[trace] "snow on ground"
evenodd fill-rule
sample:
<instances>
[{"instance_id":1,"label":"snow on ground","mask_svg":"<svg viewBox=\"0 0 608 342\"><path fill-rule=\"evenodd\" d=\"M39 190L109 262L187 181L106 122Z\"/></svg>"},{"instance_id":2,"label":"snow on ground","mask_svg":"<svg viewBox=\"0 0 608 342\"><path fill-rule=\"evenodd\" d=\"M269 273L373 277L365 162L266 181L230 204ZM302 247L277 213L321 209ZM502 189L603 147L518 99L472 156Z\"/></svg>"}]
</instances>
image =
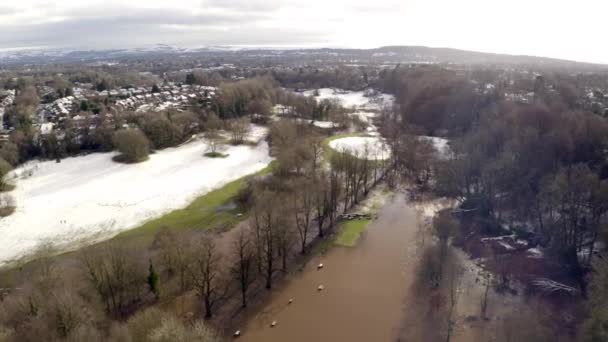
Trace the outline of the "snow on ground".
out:
<instances>
[{"instance_id":1,"label":"snow on ground","mask_svg":"<svg viewBox=\"0 0 608 342\"><path fill-rule=\"evenodd\" d=\"M390 158L390 147L379 137L347 137L330 141L328 146L337 151L343 151L360 157L364 156L367 148L368 155L368 159L376 159L381 160Z\"/></svg>"},{"instance_id":2,"label":"snow on ground","mask_svg":"<svg viewBox=\"0 0 608 342\"><path fill-rule=\"evenodd\" d=\"M32 163L21 167L14 172L21 175L16 181L17 188L11 193L17 200L17 209L14 214L0 221L0 266L33 252L40 245L49 243L65 248L86 242L102 240L173 210L185 207L195 198L234 180L262 169L270 163L267 144L264 142L255 147L247 146L232 146L227 149L228 158L207 158L202 155L209 149L203 139L177 147L163 150L151 155L149 160L138 164L120 164L112 161L113 153L100 153L64 159L59 163L48 161Z\"/></svg>"},{"instance_id":3,"label":"snow on ground","mask_svg":"<svg viewBox=\"0 0 608 342\"><path fill-rule=\"evenodd\" d=\"M312 124L317 127L322 128L333 128L338 126L339 124L329 121L313 121Z\"/></svg>"},{"instance_id":4,"label":"snow on ground","mask_svg":"<svg viewBox=\"0 0 608 342\"><path fill-rule=\"evenodd\" d=\"M531 248L527 250L528 256L528 258L538 259L543 258L544 254L542 250L539 248Z\"/></svg>"},{"instance_id":5,"label":"snow on ground","mask_svg":"<svg viewBox=\"0 0 608 342\"><path fill-rule=\"evenodd\" d=\"M505 250L510 251L515 249L514 247L507 243L503 241L498 241L498 245L499 243Z\"/></svg>"},{"instance_id":6,"label":"snow on ground","mask_svg":"<svg viewBox=\"0 0 608 342\"><path fill-rule=\"evenodd\" d=\"M351 115L359 118L360 120L369 124L371 124L374 118L378 116L378 113L361 111L357 111L357 112L351 114Z\"/></svg>"},{"instance_id":7,"label":"snow on ground","mask_svg":"<svg viewBox=\"0 0 608 342\"><path fill-rule=\"evenodd\" d=\"M339 127L340 125L331 121L321 121L313 120L297 119L298 122L306 123L307 124L311 124L316 127L323 128L332 128Z\"/></svg>"},{"instance_id":8,"label":"snow on ground","mask_svg":"<svg viewBox=\"0 0 608 342\"><path fill-rule=\"evenodd\" d=\"M259 125L252 124L250 130L247 135L246 140L247 140L253 143L258 143L265 138L268 133L268 131L267 127Z\"/></svg>"},{"instance_id":9,"label":"snow on ground","mask_svg":"<svg viewBox=\"0 0 608 342\"><path fill-rule=\"evenodd\" d=\"M245 137L245 141L253 144L257 144L263 140L267 136L268 132L268 128L264 126L254 124L250 124L250 128ZM232 136L230 132L225 130L222 130L218 132L220 136L226 139L231 139Z\"/></svg>"},{"instance_id":10,"label":"snow on ground","mask_svg":"<svg viewBox=\"0 0 608 342\"><path fill-rule=\"evenodd\" d=\"M315 97L318 101L325 99L337 99L344 107L355 110L355 112L348 114L354 117L358 117L362 121L369 125L368 132L372 135L379 135L376 128L372 122L374 117L378 116L378 111L387 106L391 106L395 101L394 96L375 92L370 89L363 91L349 91L338 89L326 88L322 88L317 90L310 90L302 92L303 95ZM339 124L323 121L315 121L313 124L318 127L327 128L334 127ZM315 91L318 91L318 96L315 96Z\"/></svg>"},{"instance_id":11,"label":"snow on ground","mask_svg":"<svg viewBox=\"0 0 608 342\"><path fill-rule=\"evenodd\" d=\"M369 98L365 97L363 91L356 92L339 90L340 89L322 88L318 90L318 96L314 96L315 91L316 90L309 90L302 93L306 96L313 96L318 100L329 99L334 98L340 100L341 104L345 107L350 108L354 106L359 107L368 104Z\"/></svg>"},{"instance_id":12,"label":"snow on ground","mask_svg":"<svg viewBox=\"0 0 608 342\"><path fill-rule=\"evenodd\" d=\"M372 91L347 91L339 89L326 88L318 89L319 95L314 98L321 100L331 98L336 98L340 100L342 105L347 108L355 107L362 110L380 110L386 105L391 105L394 101L394 96L387 94L380 94L377 96L365 96L370 94ZM310 90L302 92L306 96L314 96L315 90Z\"/></svg>"},{"instance_id":13,"label":"snow on ground","mask_svg":"<svg viewBox=\"0 0 608 342\"><path fill-rule=\"evenodd\" d=\"M438 152L440 157L443 158L447 158L449 154L450 150L450 148L448 144L450 142L446 139L437 137L427 136L420 136L419 138L423 140L426 140L432 143L434 147Z\"/></svg>"}]
</instances>

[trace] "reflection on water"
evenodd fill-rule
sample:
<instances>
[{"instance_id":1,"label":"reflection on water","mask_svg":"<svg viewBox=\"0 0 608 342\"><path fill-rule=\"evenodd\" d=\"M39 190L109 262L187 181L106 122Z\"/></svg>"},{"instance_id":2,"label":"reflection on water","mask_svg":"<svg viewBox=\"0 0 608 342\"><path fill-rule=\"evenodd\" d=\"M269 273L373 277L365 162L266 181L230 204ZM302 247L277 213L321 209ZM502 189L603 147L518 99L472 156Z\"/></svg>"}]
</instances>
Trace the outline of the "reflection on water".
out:
<instances>
[{"instance_id":1,"label":"reflection on water","mask_svg":"<svg viewBox=\"0 0 608 342\"><path fill-rule=\"evenodd\" d=\"M431 233L430 221L435 212L450 204L444 201L436 201L411 203L404 194L396 194L389 198L355 248L335 247L324 255L313 258L303 271L293 276L284 287L272 294L272 299L254 315L248 317L246 327L239 327L242 333L241 340L254 342L315 341L516 341L541 340L544 333L537 320L543 309L522 296L497 294L489 285L492 280L460 250L449 247L443 256L448 262L438 266L435 252L438 248ZM435 288L432 284L435 280L437 267L442 275ZM322 262L325 268L318 270L316 265ZM319 284L325 288L318 292ZM271 327L273 321L278 323Z\"/></svg>"}]
</instances>

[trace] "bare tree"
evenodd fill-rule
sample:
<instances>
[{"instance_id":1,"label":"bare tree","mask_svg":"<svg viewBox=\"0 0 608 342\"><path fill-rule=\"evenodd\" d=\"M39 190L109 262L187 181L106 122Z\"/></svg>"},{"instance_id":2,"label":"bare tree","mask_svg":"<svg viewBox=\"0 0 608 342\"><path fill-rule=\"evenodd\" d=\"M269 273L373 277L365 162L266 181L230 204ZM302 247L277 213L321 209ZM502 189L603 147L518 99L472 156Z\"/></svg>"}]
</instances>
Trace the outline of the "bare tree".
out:
<instances>
[{"instance_id":1,"label":"bare tree","mask_svg":"<svg viewBox=\"0 0 608 342\"><path fill-rule=\"evenodd\" d=\"M305 144L309 150L311 165L312 173L316 172L322 160L323 150L323 141L322 137L316 134L312 134Z\"/></svg>"},{"instance_id":2,"label":"bare tree","mask_svg":"<svg viewBox=\"0 0 608 342\"><path fill-rule=\"evenodd\" d=\"M121 154L115 157L116 161L128 163L134 163L146 160L149 154L150 144L147 138L141 130L137 129L124 129L117 131L114 135L114 145Z\"/></svg>"},{"instance_id":3,"label":"bare tree","mask_svg":"<svg viewBox=\"0 0 608 342\"><path fill-rule=\"evenodd\" d=\"M254 271L256 257L256 253L251 234L245 227L241 227L233 244L233 250L234 258L232 266L232 273L238 282L240 287L242 306L244 309L247 305L248 291L250 286L255 280L256 273Z\"/></svg>"},{"instance_id":4,"label":"bare tree","mask_svg":"<svg viewBox=\"0 0 608 342\"><path fill-rule=\"evenodd\" d=\"M232 119L227 122L227 127L231 135L231 143L235 145L243 144L248 133L250 129L250 122L248 118L241 118L237 119Z\"/></svg>"},{"instance_id":5,"label":"bare tree","mask_svg":"<svg viewBox=\"0 0 608 342\"><path fill-rule=\"evenodd\" d=\"M254 216L254 223L256 234L256 241L260 262L260 271L264 272L266 287L269 290L272 286L272 279L276 269L275 260L277 256L276 240L278 235L278 229L277 225L278 221L279 211L277 210L278 202L275 194L267 190L260 190L256 196L255 203L253 210Z\"/></svg>"},{"instance_id":6,"label":"bare tree","mask_svg":"<svg viewBox=\"0 0 608 342\"><path fill-rule=\"evenodd\" d=\"M453 254L451 257L446 270L445 271L447 280L445 285L449 294L449 298L450 298L446 320L447 327L446 328L446 342L450 342L456 323L455 316L455 311L461 291L460 289L462 278L463 269L461 265L459 265Z\"/></svg>"},{"instance_id":7,"label":"bare tree","mask_svg":"<svg viewBox=\"0 0 608 342\"><path fill-rule=\"evenodd\" d=\"M12 165L9 163L4 159L0 157L0 191L3 191L10 190L11 187L6 183L4 179L7 174L13 169Z\"/></svg>"},{"instance_id":8,"label":"bare tree","mask_svg":"<svg viewBox=\"0 0 608 342\"><path fill-rule=\"evenodd\" d=\"M205 137L208 141L211 154L212 153L216 153L219 142L221 137L218 131L222 128L223 124L221 120L215 113L211 112L208 116L207 121L205 125Z\"/></svg>"},{"instance_id":9,"label":"bare tree","mask_svg":"<svg viewBox=\"0 0 608 342\"><path fill-rule=\"evenodd\" d=\"M193 285L198 296L202 298L204 306L206 319L212 317L214 306L218 300L222 299L226 291L220 291L221 286L225 285L221 277L220 268L220 264L221 256L216 249L215 241L210 236L204 236L199 245L194 248L192 263L190 263L188 269Z\"/></svg>"},{"instance_id":10,"label":"bare tree","mask_svg":"<svg viewBox=\"0 0 608 342\"><path fill-rule=\"evenodd\" d=\"M294 226L293 221L287 218L286 216L280 215L275 225L276 237L276 243L278 255L281 259L282 262L281 269L283 273L287 273L288 262L291 252L296 241L294 230ZM287 206L283 205L278 208L279 212L285 213L289 210ZM280 203L283 203L288 200L286 199Z\"/></svg>"},{"instance_id":11,"label":"bare tree","mask_svg":"<svg viewBox=\"0 0 608 342\"><path fill-rule=\"evenodd\" d=\"M318 228L318 236L323 239L324 235L324 224L329 213L330 207L329 197L328 180L325 172L321 171L321 172L316 173L313 183L312 189L314 192L314 200L315 218L317 222Z\"/></svg>"},{"instance_id":12,"label":"bare tree","mask_svg":"<svg viewBox=\"0 0 608 342\"><path fill-rule=\"evenodd\" d=\"M123 317L127 312L128 306L139 298L145 279L143 272L144 267L137 264L137 257L122 247L103 250L102 249L84 250L81 260L84 266L89 281L96 291L104 304L107 311L115 317Z\"/></svg>"},{"instance_id":13,"label":"bare tree","mask_svg":"<svg viewBox=\"0 0 608 342\"><path fill-rule=\"evenodd\" d=\"M294 221L297 232L299 236L301 248L301 253L305 255L309 231L312 222L315 196L315 190L312 182L305 180L293 182L291 190L292 206L291 210L294 216Z\"/></svg>"},{"instance_id":14,"label":"bare tree","mask_svg":"<svg viewBox=\"0 0 608 342\"><path fill-rule=\"evenodd\" d=\"M154 245L159 248L162 260L162 264L169 277L178 276L181 291L186 291L188 284L188 276L187 278L188 265L190 261L192 247L191 236L187 233L176 233L173 231L166 228L163 228L155 237Z\"/></svg>"}]
</instances>

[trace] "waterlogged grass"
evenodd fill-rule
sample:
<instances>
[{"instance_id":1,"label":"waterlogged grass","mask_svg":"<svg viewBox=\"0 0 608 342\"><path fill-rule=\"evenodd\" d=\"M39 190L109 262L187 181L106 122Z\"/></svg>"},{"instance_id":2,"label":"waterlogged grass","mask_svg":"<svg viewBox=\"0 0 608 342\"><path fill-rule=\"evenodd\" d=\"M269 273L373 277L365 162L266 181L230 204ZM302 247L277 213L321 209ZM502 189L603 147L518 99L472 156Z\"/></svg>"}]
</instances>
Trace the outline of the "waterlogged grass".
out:
<instances>
[{"instance_id":1,"label":"waterlogged grass","mask_svg":"<svg viewBox=\"0 0 608 342\"><path fill-rule=\"evenodd\" d=\"M373 190L363 202L357 206L356 211L358 214L368 215L369 218L362 218L351 220L341 221L338 226L337 233L333 242L334 245L352 247L356 245L361 234L366 231L373 218L380 212L391 192L387 191L383 187Z\"/></svg>"},{"instance_id":2,"label":"waterlogged grass","mask_svg":"<svg viewBox=\"0 0 608 342\"><path fill-rule=\"evenodd\" d=\"M339 232L334 242L336 245L348 247L354 247L356 244L360 236L367 228L371 221L370 219L356 219L342 222L339 226Z\"/></svg>"},{"instance_id":3,"label":"waterlogged grass","mask_svg":"<svg viewBox=\"0 0 608 342\"><path fill-rule=\"evenodd\" d=\"M204 154L204 156L211 158L226 158L230 155L229 154L225 154L218 152L209 152Z\"/></svg>"},{"instance_id":4,"label":"waterlogged grass","mask_svg":"<svg viewBox=\"0 0 608 342\"><path fill-rule=\"evenodd\" d=\"M240 191L246 184L249 178L270 173L274 166L274 162L263 169L252 175L246 176L226 184L222 187L212 191L195 199L192 203L185 208L172 211L160 217L147 222L136 228L124 232L116 236L115 239L122 240L136 238L140 239L151 240L157 232L164 228L175 230L203 229L207 230L214 229L221 229L232 226L245 218L245 215L236 215L242 212L242 208L232 205Z\"/></svg>"}]
</instances>

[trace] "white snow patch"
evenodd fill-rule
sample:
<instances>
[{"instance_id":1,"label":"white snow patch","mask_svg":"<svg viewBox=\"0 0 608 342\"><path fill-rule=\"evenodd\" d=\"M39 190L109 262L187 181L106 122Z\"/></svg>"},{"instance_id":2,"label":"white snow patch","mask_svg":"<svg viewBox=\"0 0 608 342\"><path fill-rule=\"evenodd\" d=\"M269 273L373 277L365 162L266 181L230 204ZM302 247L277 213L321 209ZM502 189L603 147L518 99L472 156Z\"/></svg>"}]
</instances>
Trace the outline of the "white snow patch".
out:
<instances>
[{"instance_id":1,"label":"white snow patch","mask_svg":"<svg viewBox=\"0 0 608 342\"><path fill-rule=\"evenodd\" d=\"M316 127L323 128L333 128L341 126L337 123L330 121L320 121L312 120L298 119L298 122L306 123L307 124L311 124Z\"/></svg>"},{"instance_id":2,"label":"white snow patch","mask_svg":"<svg viewBox=\"0 0 608 342\"><path fill-rule=\"evenodd\" d=\"M267 127L252 124L250 130L247 135L246 140L257 144L258 143L265 138L268 132L268 131Z\"/></svg>"},{"instance_id":3,"label":"white snow patch","mask_svg":"<svg viewBox=\"0 0 608 342\"><path fill-rule=\"evenodd\" d=\"M516 249L515 248L507 243L503 241L498 241L498 244L502 246L504 248L509 251L512 250Z\"/></svg>"},{"instance_id":4,"label":"white snow patch","mask_svg":"<svg viewBox=\"0 0 608 342\"><path fill-rule=\"evenodd\" d=\"M538 259L543 257L544 255L544 253L538 248L531 248L526 251L529 255L528 256L529 258Z\"/></svg>"},{"instance_id":5,"label":"white snow patch","mask_svg":"<svg viewBox=\"0 0 608 342\"><path fill-rule=\"evenodd\" d=\"M65 159L59 163L49 161L26 164L15 171L17 188L11 193L17 199L17 211L12 215L0 220L0 265L13 261L34 251L39 245L50 243L62 249L67 249L77 243L102 240L173 210L185 207L195 198L236 179L263 169L271 162L266 142L255 147L245 146L234 146L227 149L228 158L205 158L203 155L209 146L200 140L174 148L166 149L153 154L145 162L127 165L112 162L113 153L100 153Z\"/></svg>"},{"instance_id":6,"label":"white snow patch","mask_svg":"<svg viewBox=\"0 0 608 342\"><path fill-rule=\"evenodd\" d=\"M338 89L322 88L318 90L319 95L314 97L318 100L328 99L332 98L339 99L342 105L347 108L351 108L354 107L358 109L378 110L382 109L385 105L388 106L392 105L394 101L394 96L387 94L379 94L376 96L365 96L373 93L369 90L365 91L357 91L357 92ZM316 90L309 90L302 93L306 96L314 96Z\"/></svg>"},{"instance_id":7,"label":"white snow patch","mask_svg":"<svg viewBox=\"0 0 608 342\"><path fill-rule=\"evenodd\" d=\"M513 235L508 235L493 237L482 238L479 240L483 242L490 241L498 241L504 239L514 239L515 237L514 233Z\"/></svg>"},{"instance_id":8,"label":"white snow patch","mask_svg":"<svg viewBox=\"0 0 608 342\"><path fill-rule=\"evenodd\" d=\"M425 140L431 142L441 158L447 158L449 154L450 150L449 146L448 145L448 140L443 138L428 136L420 136L419 138L423 140Z\"/></svg>"},{"instance_id":9,"label":"white snow patch","mask_svg":"<svg viewBox=\"0 0 608 342\"><path fill-rule=\"evenodd\" d=\"M368 159L375 159L382 160L390 158L390 148L381 137L346 137L330 141L329 146L336 151L343 151L359 157L365 156L367 150Z\"/></svg>"},{"instance_id":10,"label":"white snow patch","mask_svg":"<svg viewBox=\"0 0 608 342\"><path fill-rule=\"evenodd\" d=\"M329 121L313 121L312 124L317 127L322 128L331 128L339 126L337 125L339 124Z\"/></svg>"}]
</instances>

